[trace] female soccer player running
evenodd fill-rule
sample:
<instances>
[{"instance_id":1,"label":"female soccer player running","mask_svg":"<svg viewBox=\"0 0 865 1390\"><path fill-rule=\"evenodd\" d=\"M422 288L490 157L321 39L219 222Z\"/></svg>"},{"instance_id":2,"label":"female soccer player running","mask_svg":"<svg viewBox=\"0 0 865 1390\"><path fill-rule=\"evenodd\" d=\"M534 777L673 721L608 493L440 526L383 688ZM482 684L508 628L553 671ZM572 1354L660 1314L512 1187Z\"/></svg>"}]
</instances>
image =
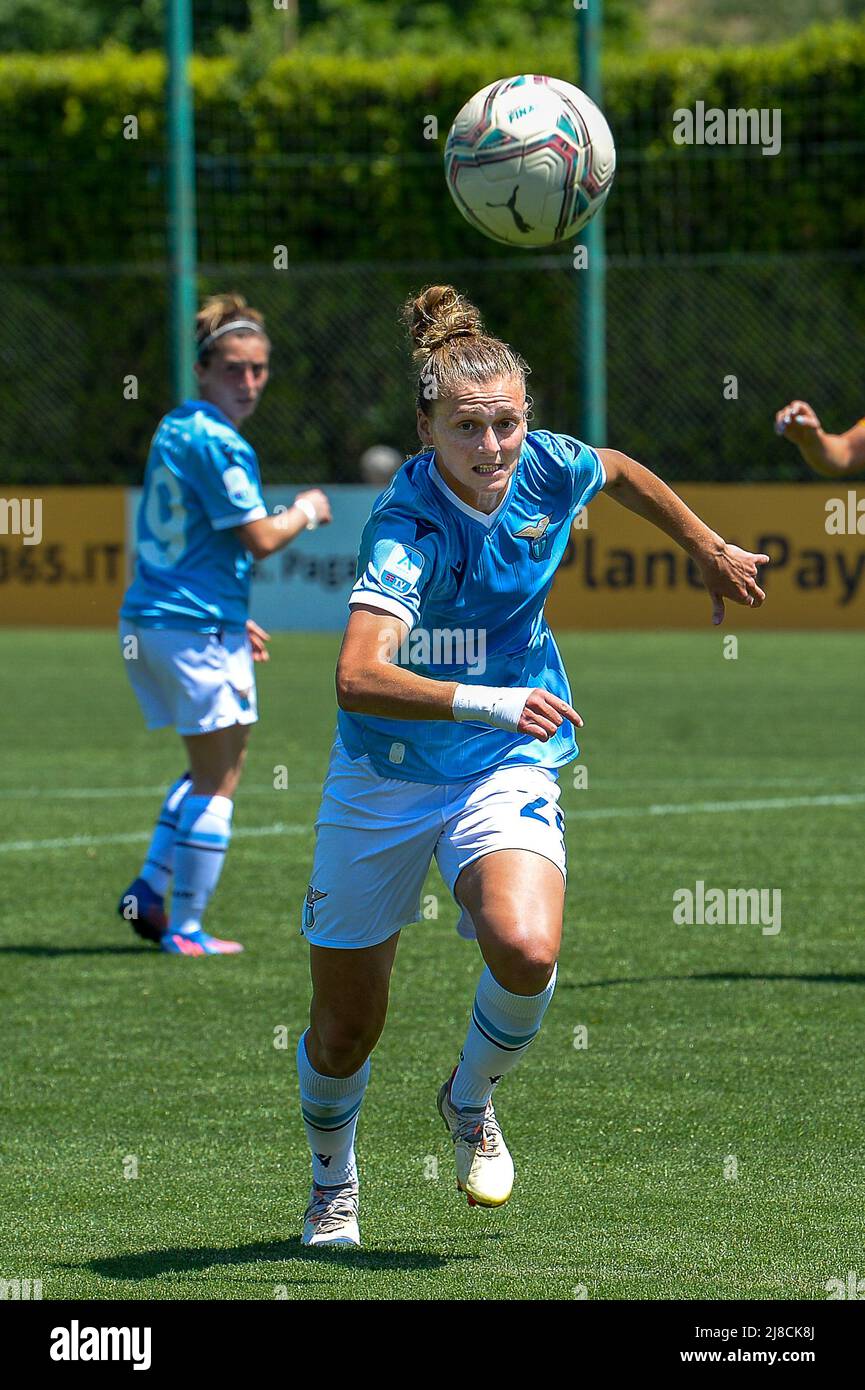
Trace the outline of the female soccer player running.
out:
<instances>
[{"instance_id":1,"label":"female soccer player running","mask_svg":"<svg viewBox=\"0 0 865 1390\"><path fill-rule=\"evenodd\" d=\"M654 475L616 449L592 449L569 436L527 429L526 364L507 344L485 334L477 310L450 286L427 287L404 308L418 366L417 425L424 451L407 462L375 505L362 537L351 611L337 667L338 728L323 794L302 929L311 947L311 1021L297 1048L302 1116L312 1155L313 1184L302 1236L303 1244L359 1244L355 1129L370 1070L369 1058L385 1022L389 980L401 927L419 919L420 893L433 854L462 911L460 934L477 937L484 964L458 1063L438 1094L438 1108L454 1142L458 1186L472 1203L498 1207L511 1196L514 1168L493 1109L492 1088L520 1062L538 1032L553 993L561 935L566 871L564 829L556 772L578 754L573 730L582 724L543 608L575 517L600 488L674 538L693 558L712 597L714 622L722 621L725 597L743 604L763 604L756 568L769 560L724 542ZM438 652L435 638L457 634L464 637L464 651ZM462 660L485 646L485 662Z\"/></svg>"},{"instance_id":2,"label":"female soccer player running","mask_svg":"<svg viewBox=\"0 0 865 1390\"><path fill-rule=\"evenodd\" d=\"M150 729L173 725L184 742L188 767L167 792L141 872L121 898L118 910L143 938L157 941L164 952L198 956L239 952L241 944L212 937L201 926L205 907L216 886L230 841L234 797L243 765L250 725L257 720L254 661L267 660L267 634L247 617L252 562L282 549L305 529L332 519L326 494L316 489L300 493L289 510L269 517L263 501L257 456L237 428L255 409L268 378L270 345L262 315L236 294L208 298L196 319L198 398L186 401L162 419L151 443L137 525L137 571L121 607L121 647L131 683ZM174 883L169 916L163 901L172 878Z\"/></svg>"}]
</instances>

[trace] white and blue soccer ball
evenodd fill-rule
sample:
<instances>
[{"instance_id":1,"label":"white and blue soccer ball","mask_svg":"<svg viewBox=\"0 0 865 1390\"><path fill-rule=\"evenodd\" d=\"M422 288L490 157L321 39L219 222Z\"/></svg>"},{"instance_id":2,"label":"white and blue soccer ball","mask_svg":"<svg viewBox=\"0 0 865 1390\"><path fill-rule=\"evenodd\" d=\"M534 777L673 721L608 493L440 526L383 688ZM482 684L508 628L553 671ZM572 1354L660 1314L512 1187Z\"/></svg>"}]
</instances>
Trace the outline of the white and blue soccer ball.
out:
<instances>
[{"instance_id":1,"label":"white and blue soccer ball","mask_svg":"<svg viewBox=\"0 0 865 1390\"><path fill-rule=\"evenodd\" d=\"M604 113L582 90L564 80L540 75L523 75L497 80L475 94L460 110L448 135L445 154L446 182L459 210L472 225L493 240L513 246L538 247L553 245L577 233L602 207L610 190L616 167L615 143Z\"/></svg>"}]
</instances>

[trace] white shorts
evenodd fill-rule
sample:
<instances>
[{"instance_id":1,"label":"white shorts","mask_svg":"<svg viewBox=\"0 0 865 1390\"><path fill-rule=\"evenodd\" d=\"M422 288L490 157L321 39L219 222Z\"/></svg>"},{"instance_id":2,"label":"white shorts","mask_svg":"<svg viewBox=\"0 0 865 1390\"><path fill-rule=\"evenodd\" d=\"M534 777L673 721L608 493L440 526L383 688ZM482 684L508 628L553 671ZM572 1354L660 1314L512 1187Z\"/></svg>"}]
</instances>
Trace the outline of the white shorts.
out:
<instances>
[{"instance_id":1,"label":"white shorts","mask_svg":"<svg viewBox=\"0 0 865 1390\"><path fill-rule=\"evenodd\" d=\"M355 950L379 944L407 924L421 919L421 892L433 855L451 893L462 869L488 852L506 849L531 850L554 862L566 878L564 816L558 805L560 789L553 771L528 765L506 765L465 784L433 785L380 777L366 755L352 762L338 736L333 746L316 827L317 836L311 881L303 908L301 932L312 945ZM458 926L459 934L472 940L476 934L469 915L463 907Z\"/></svg>"},{"instance_id":2,"label":"white shorts","mask_svg":"<svg viewBox=\"0 0 865 1390\"><path fill-rule=\"evenodd\" d=\"M120 624L121 649L127 673L149 729L174 725L180 735L197 735L240 724L257 722L257 705L252 651L245 632L230 631L217 635L192 631L141 627L123 618Z\"/></svg>"}]
</instances>

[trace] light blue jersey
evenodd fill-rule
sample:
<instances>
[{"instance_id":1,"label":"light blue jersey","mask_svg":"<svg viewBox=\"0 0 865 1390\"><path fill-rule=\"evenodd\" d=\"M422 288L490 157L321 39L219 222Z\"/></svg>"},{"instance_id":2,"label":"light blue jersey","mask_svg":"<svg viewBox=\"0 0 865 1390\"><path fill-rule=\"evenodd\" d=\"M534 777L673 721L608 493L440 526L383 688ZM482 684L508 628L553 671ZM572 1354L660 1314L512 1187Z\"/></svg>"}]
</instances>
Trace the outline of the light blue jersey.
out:
<instances>
[{"instance_id":1,"label":"light blue jersey","mask_svg":"<svg viewBox=\"0 0 865 1390\"><path fill-rule=\"evenodd\" d=\"M260 471L254 450L218 407L202 400L188 400L161 420L150 447L137 523L137 570L121 607L121 616L145 627L190 629L206 633L243 628L247 620L252 559L233 528L268 515L261 493Z\"/></svg>"},{"instance_id":2,"label":"light blue jersey","mask_svg":"<svg viewBox=\"0 0 865 1390\"><path fill-rule=\"evenodd\" d=\"M430 451L408 460L376 503L364 530L350 606L366 603L402 618L411 630L397 657L400 664L434 679L501 687L540 687L571 703L570 689L561 656L544 616L544 604L568 542L574 514L605 484L604 469L596 451L569 436L540 430L528 433L506 496L493 514L484 514L460 500L445 483ZM351 758L367 755L380 776L445 785L476 777L504 764L526 764L554 768L572 761L579 753L572 725L566 720L548 743L474 722L393 720L339 710L338 731Z\"/></svg>"}]
</instances>

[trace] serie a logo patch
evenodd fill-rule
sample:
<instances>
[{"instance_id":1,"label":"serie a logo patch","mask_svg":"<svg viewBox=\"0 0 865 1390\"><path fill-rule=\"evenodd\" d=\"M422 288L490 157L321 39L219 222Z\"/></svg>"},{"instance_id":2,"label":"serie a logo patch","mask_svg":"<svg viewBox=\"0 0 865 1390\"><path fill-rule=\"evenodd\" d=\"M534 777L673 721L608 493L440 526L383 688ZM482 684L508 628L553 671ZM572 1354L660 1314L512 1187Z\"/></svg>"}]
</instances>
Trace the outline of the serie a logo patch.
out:
<instances>
[{"instance_id":1,"label":"serie a logo patch","mask_svg":"<svg viewBox=\"0 0 865 1390\"><path fill-rule=\"evenodd\" d=\"M381 584L401 595L408 593L415 585L423 569L424 557L420 550L396 541L381 558L379 571Z\"/></svg>"},{"instance_id":2,"label":"serie a logo patch","mask_svg":"<svg viewBox=\"0 0 865 1390\"><path fill-rule=\"evenodd\" d=\"M251 507L255 498L251 482L244 468L239 465L231 465L223 471L222 478L227 493L233 503L240 504L248 502Z\"/></svg>"}]
</instances>

